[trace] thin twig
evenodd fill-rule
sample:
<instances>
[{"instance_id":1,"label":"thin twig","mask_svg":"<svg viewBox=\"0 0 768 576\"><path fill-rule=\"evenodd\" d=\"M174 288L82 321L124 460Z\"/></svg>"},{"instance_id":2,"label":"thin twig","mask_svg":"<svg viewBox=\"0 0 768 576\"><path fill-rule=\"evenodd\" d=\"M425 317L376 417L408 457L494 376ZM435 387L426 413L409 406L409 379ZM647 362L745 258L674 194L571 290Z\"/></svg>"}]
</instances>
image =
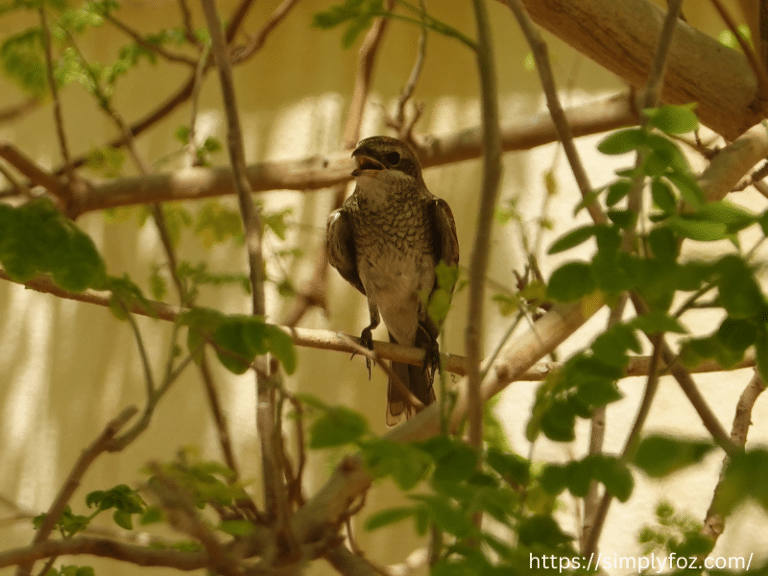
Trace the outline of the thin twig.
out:
<instances>
[{"instance_id":1,"label":"thin twig","mask_svg":"<svg viewBox=\"0 0 768 576\"><path fill-rule=\"evenodd\" d=\"M104 18L117 28L133 39L140 46L160 56L168 61L182 63L193 67L197 67L197 60L189 57L183 54L177 54L168 50L161 45L149 41L138 32L108 12L104 12Z\"/></svg>"},{"instance_id":2,"label":"thin twig","mask_svg":"<svg viewBox=\"0 0 768 576\"><path fill-rule=\"evenodd\" d=\"M43 44L46 66L46 74L52 99L54 118L61 156L65 165L70 165L70 157L59 95L57 83L54 74L51 41L51 35L47 20L47 14L45 6L42 3L38 9L40 17L42 30ZM70 183L74 180L74 172L70 171L68 175ZM69 192L67 188L62 188L62 192Z\"/></svg>"},{"instance_id":3,"label":"thin twig","mask_svg":"<svg viewBox=\"0 0 768 576\"><path fill-rule=\"evenodd\" d=\"M97 457L109 449L112 440L119 431L138 411L137 407L131 406L122 411L117 417L111 420L91 445L82 452L62 485L57 495L48 510L43 521L36 531L32 546L39 544L48 539L60 517L65 507L80 484L82 477ZM35 560L18 564L17 575L28 575Z\"/></svg>"},{"instance_id":4,"label":"thin twig","mask_svg":"<svg viewBox=\"0 0 768 576\"><path fill-rule=\"evenodd\" d=\"M260 214L253 201L247 175L238 108L231 65L225 36L222 31L220 19L213 0L202 0L203 10L211 38L211 47L217 66L227 122L227 141L246 241L252 297L252 314L265 316L263 257L262 252L262 239L263 227ZM274 384L264 377L262 370L256 370L257 403L257 425L261 447L263 483L266 513L284 532L287 542L293 542L289 527L290 506L282 477L276 445L279 440L280 431L275 428L275 413ZM266 367L265 358L256 360Z\"/></svg>"},{"instance_id":5,"label":"thin twig","mask_svg":"<svg viewBox=\"0 0 768 576\"><path fill-rule=\"evenodd\" d=\"M574 143L573 133L559 99L548 55L548 48L542 37L531 20L521 0L506 0L508 8L512 11L532 50L538 72L545 94L548 108L557 131L561 143L582 196L585 199L593 190L587 174ZM608 220L596 200L587 204L587 209L593 221L597 224L603 223Z\"/></svg>"},{"instance_id":6,"label":"thin twig","mask_svg":"<svg viewBox=\"0 0 768 576\"><path fill-rule=\"evenodd\" d=\"M485 280L489 259L491 230L501 176L501 150L497 86L492 41L487 7L484 0L472 0L477 30L476 58L480 84L481 112L481 122L483 134L483 173L477 222L469 269L469 301L467 321L465 332L465 344L468 366L468 400L469 444L479 450L482 446L483 424L483 410L481 394L481 366L483 343L483 318Z\"/></svg>"},{"instance_id":7,"label":"thin twig","mask_svg":"<svg viewBox=\"0 0 768 576\"><path fill-rule=\"evenodd\" d=\"M764 66L760 61L752 47L743 38L730 14L719 0L711 0L711 2L728 28L734 35L755 75L759 89L760 94L764 100L768 100L768 74ZM755 38L755 43L759 40Z\"/></svg>"},{"instance_id":8,"label":"thin twig","mask_svg":"<svg viewBox=\"0 0 768 576\"><path fill-rule=\"evenodd\" d=\"M7 142L0 142L0 156L27 178L35 185L39 185L45 188L53 195L57 197L62 197L62 184L56 176L40 166L33 160L11 143Z\"/></svg>"},{"instance_id":9,"label":"thin twig","mask_svg":"<svg viewBox=\"0 0 768 576\"><path fill-rule=\"evenodd\" d=\"M262 48L267 38L271 32L287 15L293 7L297 4L299 0L284 0L274 11L262 26L258 33L251 37L248 43L244 48L233 50L233 65L247 60Z\"/></svg>"}]
</instances>

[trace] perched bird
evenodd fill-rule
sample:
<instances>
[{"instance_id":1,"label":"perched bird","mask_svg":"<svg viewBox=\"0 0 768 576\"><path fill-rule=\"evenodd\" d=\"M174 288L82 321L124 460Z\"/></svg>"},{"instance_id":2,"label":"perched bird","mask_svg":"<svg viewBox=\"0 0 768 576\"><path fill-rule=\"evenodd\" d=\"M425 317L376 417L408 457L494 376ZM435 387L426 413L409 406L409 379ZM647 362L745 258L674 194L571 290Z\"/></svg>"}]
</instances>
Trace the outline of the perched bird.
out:
<instances>
[{"instance_id":1,"label":"perched bird","mask_svg":"<svg viewBox=\"0 0 768 576\"><path fill-rule=\"evenodd\" d=\"M393 362L392 370L410 394L390 378L388 392L387 425L394 425L404 416L409 417L435 400L432 384L435 368L439 366L438 335L440 327L428 316L426 306L430 296L438 289L435 268L440 260L452 267L458 263L459 248L454 220L448 204L428 191L422 177L420 164L414 152L403 142L392 137L376 136L362 140L352 154L357 166L352 174L356 179L355 191L339 209L330 214L327 227L327 252L330 264L368 299L371 324L362 331L360 343L372 350L372 332L382 318L388 330L390 341L404 345L422 347L425 351L425 361L422 367Z\"/></svg>"}]
</instances>

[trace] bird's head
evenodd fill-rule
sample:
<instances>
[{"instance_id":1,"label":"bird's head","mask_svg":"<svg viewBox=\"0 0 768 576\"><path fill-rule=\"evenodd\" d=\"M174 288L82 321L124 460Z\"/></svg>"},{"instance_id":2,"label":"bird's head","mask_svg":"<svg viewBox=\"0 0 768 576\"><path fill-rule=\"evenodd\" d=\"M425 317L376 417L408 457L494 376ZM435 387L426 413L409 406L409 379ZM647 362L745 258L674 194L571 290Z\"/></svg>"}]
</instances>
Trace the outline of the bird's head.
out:
<instances>
[{"instance_id":1,"label":"bird's head","mask_svg":"<svg viewBox=\"0 0 768 576\"><path fill-rule=\"evenodd\" d=\"M352 156L356 162L356 168L352 173L358 180L370 178L388 183L406 180L420 183L422 180L420 164L413 150L403 142L397 139L385 136L373 136L360 141Z\"/></svg>"}]
</instances>

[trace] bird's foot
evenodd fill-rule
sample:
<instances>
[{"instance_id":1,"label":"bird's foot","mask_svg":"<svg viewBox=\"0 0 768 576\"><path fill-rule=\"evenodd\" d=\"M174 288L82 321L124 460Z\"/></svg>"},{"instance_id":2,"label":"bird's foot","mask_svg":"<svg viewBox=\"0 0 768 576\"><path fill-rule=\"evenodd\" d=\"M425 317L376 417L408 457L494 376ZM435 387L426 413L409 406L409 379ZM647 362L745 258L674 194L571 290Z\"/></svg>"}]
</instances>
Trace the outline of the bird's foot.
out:
<instances>
[{"instance_id":1,"label":"bird's foot","mask_svg":"<svg viewBox=\"0 0 768 576\"><path fill-rule=\"evenodd\" d=\"M430 338L425 350L423 365L423 370L428 372L430 382L432 382L436 372L440 367L440 355L438 342Z\"/></svg>"},{"instance_id":2,"label":"bird's foot","mask_svg":"<svg viewBox=\"0 0 768 576\"><path fill-rule=\"evenodd\" d=\"M373 351L373 347L372 330L370 326L363 329L359 340L359 344L369 350ZM368 371L370 381L372 375L371 370L372 362L370 358L366 355L366 366ZM357 353L357 351L353 351L352 356L350 357L350 361Z\"/></svg>"}]
</instances>

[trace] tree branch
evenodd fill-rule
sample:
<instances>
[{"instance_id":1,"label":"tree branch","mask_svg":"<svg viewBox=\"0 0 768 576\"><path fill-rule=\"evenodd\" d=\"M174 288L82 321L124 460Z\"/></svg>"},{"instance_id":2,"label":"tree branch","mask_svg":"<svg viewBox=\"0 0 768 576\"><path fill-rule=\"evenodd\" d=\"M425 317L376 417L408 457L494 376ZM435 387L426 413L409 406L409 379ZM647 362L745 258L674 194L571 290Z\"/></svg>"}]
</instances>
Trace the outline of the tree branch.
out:
<instances>
[{"instance_id":1,"label":"tree branch","mask_svg":"<svg viewBox=\"0 0 768 576\"><path fill-rule=\"evenodd\" d=\"M480 86L482 141L483 145L483 162L482 183L475 235L468 273L469 289L469 301L465 334L465 346L467 358L469 444L479 451L482 447L483 419L480 363L483 351L483 315L485 299L485 281L489 258L491 231L493 227L493 216L497 200L502 171L498 100L495 64L490 26L485 0L473 0L473 4L477 33L476 57Z\"/></svg>"},{"instance_id":2,"label":"tree branch","mask_svg":"<svg viewBox=\"0 0 768 576\"><path fill-rule=\"evenodd\" d=\"M169 173L152 175L145 177L126 177L90 184L71 208L75 215L108 208L171 201L197 199L235 194L231 167L226 166L211 168L189 168ZM317 156L296 160L257 163L247 166L247 174L251 190L257 192L286 189L304 191L313 191L350 181L354 165L346 150L328 157ZM624 93L571 108L565 113L576 137L636 124L637 120L630 97ZM448 135L431 138L425 147L418 151L423 168L427 168L480 157L482 149L480 128L470 128ZM556 141L558 135L548 111L507 123L501 129L503 151L523 150Z\"/></svg>"},{"instance_id":3,"label":"tree branch","mask_svg":"<svg viewBox=\"0 0 768 576\"><path fill-rule=\"evenodd\" d=\"M208 555L204 552L190 552L171 549L157 549L131 544L123 543L108 539L79 536L63 540L50 540L29 546L0 551L0 568L14 565L31 564L40 559L66 555L88 555L115 559L141 566L162 566L184 571L200 570L208 565Z\"/></svg>"},{"instance_id":4,"label":"tree branch","mask_svg":"<svg viewBox=\"0 0 768 576\"><path fill-rule=\"evenodd\" d=\"M663 10L648 0L524 0L531 17L541 26L636 88L642 89L645 85L664 19ZM743 54L725 47L716 40L683 22L679 22L669 57L664 89L661 96L662 101L675 104L697 102L697 112L703 124L731 141L765 117L768 103L760 99L757 83L751 68Z\"/></svg>"}]
</instances>

